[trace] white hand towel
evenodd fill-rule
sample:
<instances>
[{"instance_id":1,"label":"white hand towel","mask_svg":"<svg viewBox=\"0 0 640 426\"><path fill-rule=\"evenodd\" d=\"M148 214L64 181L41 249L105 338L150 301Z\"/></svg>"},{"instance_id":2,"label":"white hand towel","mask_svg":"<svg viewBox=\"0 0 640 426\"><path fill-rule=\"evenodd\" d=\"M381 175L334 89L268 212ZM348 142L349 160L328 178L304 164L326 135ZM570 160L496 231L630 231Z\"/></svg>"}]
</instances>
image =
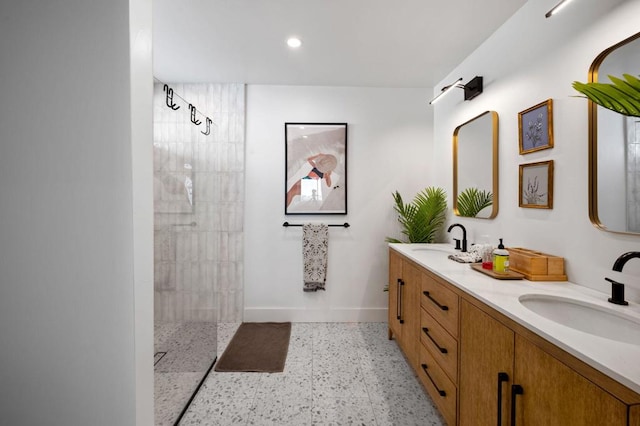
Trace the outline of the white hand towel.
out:
<instances>
[{"instance_id":1,"label":"white hand towel","mask_svg":"<svg viewBox=\"0 0 640 426\"><path fill-rule=\"evenodd\" d=\"M473 245L469 252L465 253L458 253L448 256L449 259L462 263L476 263L482 261L482 254L484 249L484 245Z\"/></svg>"},{"instance_id":2,"label":"white hand towel","mask_svg":"<svg viewBox=\"0 0 640 426\"><path fill-rule=\"evenodd\" d=\"M303 225L303 268L304 284L303 291L310 292L320 290L325 290L328 250L328 225L324 224L312 224L308 223Z\"/></svg>"}]
</instances>

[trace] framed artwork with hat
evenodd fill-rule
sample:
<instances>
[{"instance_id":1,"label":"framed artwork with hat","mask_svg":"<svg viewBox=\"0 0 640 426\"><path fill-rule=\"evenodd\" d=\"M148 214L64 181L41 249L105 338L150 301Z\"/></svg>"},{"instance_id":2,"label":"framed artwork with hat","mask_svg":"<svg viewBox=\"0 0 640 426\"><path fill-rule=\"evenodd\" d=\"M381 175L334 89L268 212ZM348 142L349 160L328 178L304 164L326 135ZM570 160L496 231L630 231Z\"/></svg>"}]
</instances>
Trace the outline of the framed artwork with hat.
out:
<instances>
[{"instance_id":1,"label":"framed artwork with hat","mask_svg":"<svg viewBox=\"0 0 640 426\"><path fill-rule=\"evenodd\" d=\"M285 215L299 214L347 214L347 123L295 123L287 122L285 126Z\"/></svg>"}]
</instances>

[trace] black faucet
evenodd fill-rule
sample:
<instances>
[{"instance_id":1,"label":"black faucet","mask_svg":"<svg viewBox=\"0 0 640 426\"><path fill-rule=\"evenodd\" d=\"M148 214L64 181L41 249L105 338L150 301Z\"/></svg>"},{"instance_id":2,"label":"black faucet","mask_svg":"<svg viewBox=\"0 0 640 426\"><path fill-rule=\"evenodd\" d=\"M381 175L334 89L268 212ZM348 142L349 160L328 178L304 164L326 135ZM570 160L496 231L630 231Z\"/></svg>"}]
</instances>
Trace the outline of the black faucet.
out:
<instances>
[{"instance_id":1,"label":"black faucet","mask_svg":"<svg viewBox=\"0 0 640 426\"><path fill-rule=\"evenodd\" d=\"M615 271L622 272L622 270L624 266L627 262L633 258L640 258L640 252L635 251L637 252L628 252L621 255L615 261L612 269Z\"/></svg>"},{"instance_id":2,"label":"black faucet","mask_svg":"<svg viewBox=\"0 0 640 426\"><path fill-rule=\"evenodd\" d=\"M464 226L462 224L456 223L457 224L453 224L448 228L448 232L452 232L450 231L455 227L459 227L461 228L463 233L462 244L461 252L467 252L467 243L466 230Z\"/></svg>"},{"instance_id":3,"label":"black faucet","mask_svg":"<svg viewBox=\"0 0 640 426\"><path fill-rule=\"evenodd\" d=\"M620 305L628 305L628 302L624 300L624 284L615 281L609 278L604 279L612 283L612 297L608 299L609 302ZM621 272L624 266L630 259L635 258L640 258L640 252L628 252L619 256L614 263L612 268L614 271Z\"/></svg>"}]
</instances>

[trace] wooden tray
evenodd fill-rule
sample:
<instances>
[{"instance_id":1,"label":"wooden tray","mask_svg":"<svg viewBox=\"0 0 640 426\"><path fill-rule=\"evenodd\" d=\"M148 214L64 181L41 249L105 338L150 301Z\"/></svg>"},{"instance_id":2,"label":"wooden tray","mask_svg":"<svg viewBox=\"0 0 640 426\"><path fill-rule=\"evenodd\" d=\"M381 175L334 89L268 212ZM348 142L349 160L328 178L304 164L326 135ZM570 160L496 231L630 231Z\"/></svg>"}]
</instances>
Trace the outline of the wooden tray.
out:
<instances>
[{"instance_id":1,"label":"wooden tray","mask_svg":"<svg viewBox=\"0 0 640 426\"><path fill-rule=\"evenodd\" d=\"M477 271L496 279L501 280L520 280L524 278L524 275L510 270L505 273L497 273L490 269L484 269L481 264L477 263L475 264L471 264L471 268Z\"/></svg>"},{"instance_id":2,"label":"wooden tray","mask_svg":"<svg viewBox=\"0 0 640 426\"><path fill-rule=\"evenodd\" d=\"M547 254L529 249L523 248L506 248L509 252L509 269L523 274L527 280L536 281L567 281L567 277L564 270L564 258Z\"/></svg>"}]
</instances>

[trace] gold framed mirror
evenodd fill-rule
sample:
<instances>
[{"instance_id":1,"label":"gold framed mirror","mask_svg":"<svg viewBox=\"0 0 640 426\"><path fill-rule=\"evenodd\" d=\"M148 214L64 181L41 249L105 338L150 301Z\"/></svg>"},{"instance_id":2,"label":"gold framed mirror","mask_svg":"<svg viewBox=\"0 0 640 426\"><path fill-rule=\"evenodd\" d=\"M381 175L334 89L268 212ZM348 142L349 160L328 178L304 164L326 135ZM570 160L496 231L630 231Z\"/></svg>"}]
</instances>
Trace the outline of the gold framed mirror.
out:
<instances>
[{"instance_id":1,"label":"gold framed mirror","mask_svg":"<svg viewBox=\"0 0 640 426\"><path fill-rule=\"evenodd\" d=\"M589 218L595 226L606 231L625 234L640 234L640 118L626 116L599 106L588 100L589 142ZM608 75L619 77L625 73L637 76L640 72L640 32L604 50L596 57L589 70L589 82L609 82Z\"/></svg>"},{"instance_id":2,"label":"gold framed mirror","mask_svg":"<svg viewBox=\"0 0 640 426\"><path fill-rule=\"evenodd\" d=\"M453 134L453 213L459 216L487 219L496 218L498 211L498 113L494 111L487 111L456 127Z\"/></svg>"}]
</instances>

